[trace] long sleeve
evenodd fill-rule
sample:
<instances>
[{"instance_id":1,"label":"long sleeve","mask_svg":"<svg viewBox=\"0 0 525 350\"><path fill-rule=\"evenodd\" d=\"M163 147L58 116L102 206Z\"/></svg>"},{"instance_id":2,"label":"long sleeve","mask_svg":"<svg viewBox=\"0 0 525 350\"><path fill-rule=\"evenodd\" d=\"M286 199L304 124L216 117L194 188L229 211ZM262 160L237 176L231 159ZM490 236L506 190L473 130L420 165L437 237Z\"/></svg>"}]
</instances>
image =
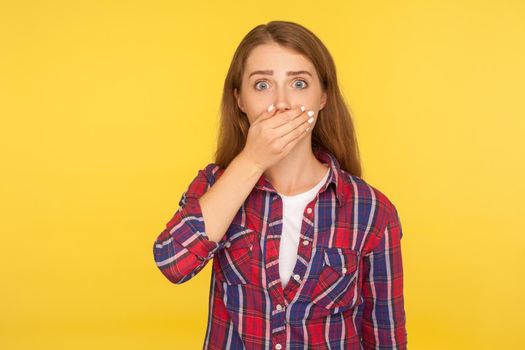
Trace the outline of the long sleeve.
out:
<instances>
[{"instance_id":1,"label":"long sleeve","mask_svg":"<svg viewBox=\"0 0 525 350\"><path fill-rule=\"evenodd\" d=\"M403 272L401 247L402 229L398 213L393 205L389 214L389 218L377 245L364 258L364 273L363 290L364 304L362 326L362 344L364 349L388 349L405 350L407 345L406 319L405 315L403 289Z\"/></svg>"},{"instance_id":2,"label":"long sleeve","mask_svg":"<svg viewBox=\"0 0 525 350\"><path fill-rule=\"evenodd\" d=\"M208 261L212 259L216 250L220 248L223 244L209 240L206 231L200 204L198 200L211 186L207 176L215 164L211 163L204 169L200 170L180 199L178 209L154 242L153 251L156 264L160 270L171 282L179 284L189 280L205 267Z\"/></svg>"}]
</instances>

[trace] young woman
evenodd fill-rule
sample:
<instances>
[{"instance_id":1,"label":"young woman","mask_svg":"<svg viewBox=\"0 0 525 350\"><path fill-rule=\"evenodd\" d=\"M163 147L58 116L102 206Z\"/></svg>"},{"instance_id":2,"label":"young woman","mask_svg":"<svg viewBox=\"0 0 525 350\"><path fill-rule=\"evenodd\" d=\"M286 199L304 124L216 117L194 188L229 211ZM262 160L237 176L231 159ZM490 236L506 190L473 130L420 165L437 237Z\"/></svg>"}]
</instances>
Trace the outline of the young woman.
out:
<instances>
[{"instance_id":1,"label":"young woman","mask_svg":"<svg viewBox=\"0 0 525 350\"><path fill-rule=\"evenodd\" d=\"M179 284L189 281L213 258L210 288L208 325L203 342L205 349L407 349L407 338L403 291L403 271L400 240L403 234L396 207L383 193L362 179L358 148L350 113L338 88L335 65L326 47L311 31L295 23L282 21L273 21L253 28L244 38L235 53L224 84L221 123L215 160L199 171L180 199L178 209L154 243L154 258L159 269L171 282Z\"/></svg>"}]
</instances>

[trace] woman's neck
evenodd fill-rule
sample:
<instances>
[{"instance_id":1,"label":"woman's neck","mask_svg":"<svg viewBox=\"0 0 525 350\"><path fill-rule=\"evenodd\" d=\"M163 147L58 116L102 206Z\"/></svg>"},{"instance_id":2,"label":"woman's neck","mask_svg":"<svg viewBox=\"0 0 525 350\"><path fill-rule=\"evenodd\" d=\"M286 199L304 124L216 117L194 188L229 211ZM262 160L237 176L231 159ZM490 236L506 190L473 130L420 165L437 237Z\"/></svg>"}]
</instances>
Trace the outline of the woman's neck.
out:
<instances>
[{"instance_id":1,"label":"woman's neck","mask_svg":"<svg viewBox=\"0 0 525 350\"><path fill-rule=\"evenodd\" d=\"M277 192L290 196L307 191L316 185L323 177L326 173L327 167L314 156L310 143L304 142L296 145L285 157L265 171L264 174Z\"/></svg>"}]
</instances>

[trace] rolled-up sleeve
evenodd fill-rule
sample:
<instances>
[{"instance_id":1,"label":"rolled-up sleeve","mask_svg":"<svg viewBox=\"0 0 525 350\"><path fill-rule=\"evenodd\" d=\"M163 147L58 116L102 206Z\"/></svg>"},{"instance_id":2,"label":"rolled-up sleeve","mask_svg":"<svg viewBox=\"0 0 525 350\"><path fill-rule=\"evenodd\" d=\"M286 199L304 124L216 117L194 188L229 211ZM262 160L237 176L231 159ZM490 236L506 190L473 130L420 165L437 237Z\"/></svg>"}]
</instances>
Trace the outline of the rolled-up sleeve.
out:
<instances>
[{"instance_id":1,"label":"rolled-up sleeve","mask_svg":"<svg viewBox=\"0 0 525 350\"><path fill-rule=\"evenodd\" d=\"M403 289L403 270L401 246L401 239L403 234L400 219L396 209L393 205L389 214L388 223L382 231L378 244L369 253L364 256L363 291L364 303L362 329L362 344L364 349L390 349L403 350L407 348L407 336Z\"/></svg>"},{"instance_id":2,"label":"rolled-up sleeve","mask_svg":"<svg viewBox=\"0 0 525 350\"><path fill-rule=\"evenodd\" d=\"M213 258L215 252L222 247L222 242L210 241L207 235L201 207L198 200L210 187L209 177L212 173L211 171L215 165L211 163L199 171L179 200L179 207L164 229L155 240L153 248L155 263L160 270L171 282L179 284L189 280L205 267L208 261Z\"/></svg>"}]
</instances>

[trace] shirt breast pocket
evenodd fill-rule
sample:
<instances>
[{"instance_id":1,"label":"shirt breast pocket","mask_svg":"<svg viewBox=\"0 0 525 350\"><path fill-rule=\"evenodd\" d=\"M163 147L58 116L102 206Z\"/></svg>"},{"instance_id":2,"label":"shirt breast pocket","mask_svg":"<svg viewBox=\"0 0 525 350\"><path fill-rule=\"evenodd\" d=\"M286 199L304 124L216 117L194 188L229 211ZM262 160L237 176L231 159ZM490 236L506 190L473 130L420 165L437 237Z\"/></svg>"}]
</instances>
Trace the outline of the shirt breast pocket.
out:
<instances>
[{"instance_id":1,"label":"shirt breast pocket","mask_svg":"<svg viewBox=\"0 0 525 350\"><path fill-rule=\"evenodd\" d=\"M225 282L229 285L247 284L251 280L253 264L252 263L252 253L256 243L257 233L252 229L236 224L232 224L228 229L226 240L223 243L223 249L218 250L216 257L218 260L219 271L217 272L216 277L220 282Z\"/></svg>"},{"instance_id":2,"label":"shirt breast pocket","mask_svg":"<svg viewBox=\"0 0 525 350\"><path fill-rule=\"evenodd\" d=\"M359 252L349 248L331 247L326 247L323 253L323 262L317 282L313 288L311 298L313 303L327 309L332 309L336 307L350 307L355 300L356 286L359 270Z\"/></svg>"}]
</instances>

